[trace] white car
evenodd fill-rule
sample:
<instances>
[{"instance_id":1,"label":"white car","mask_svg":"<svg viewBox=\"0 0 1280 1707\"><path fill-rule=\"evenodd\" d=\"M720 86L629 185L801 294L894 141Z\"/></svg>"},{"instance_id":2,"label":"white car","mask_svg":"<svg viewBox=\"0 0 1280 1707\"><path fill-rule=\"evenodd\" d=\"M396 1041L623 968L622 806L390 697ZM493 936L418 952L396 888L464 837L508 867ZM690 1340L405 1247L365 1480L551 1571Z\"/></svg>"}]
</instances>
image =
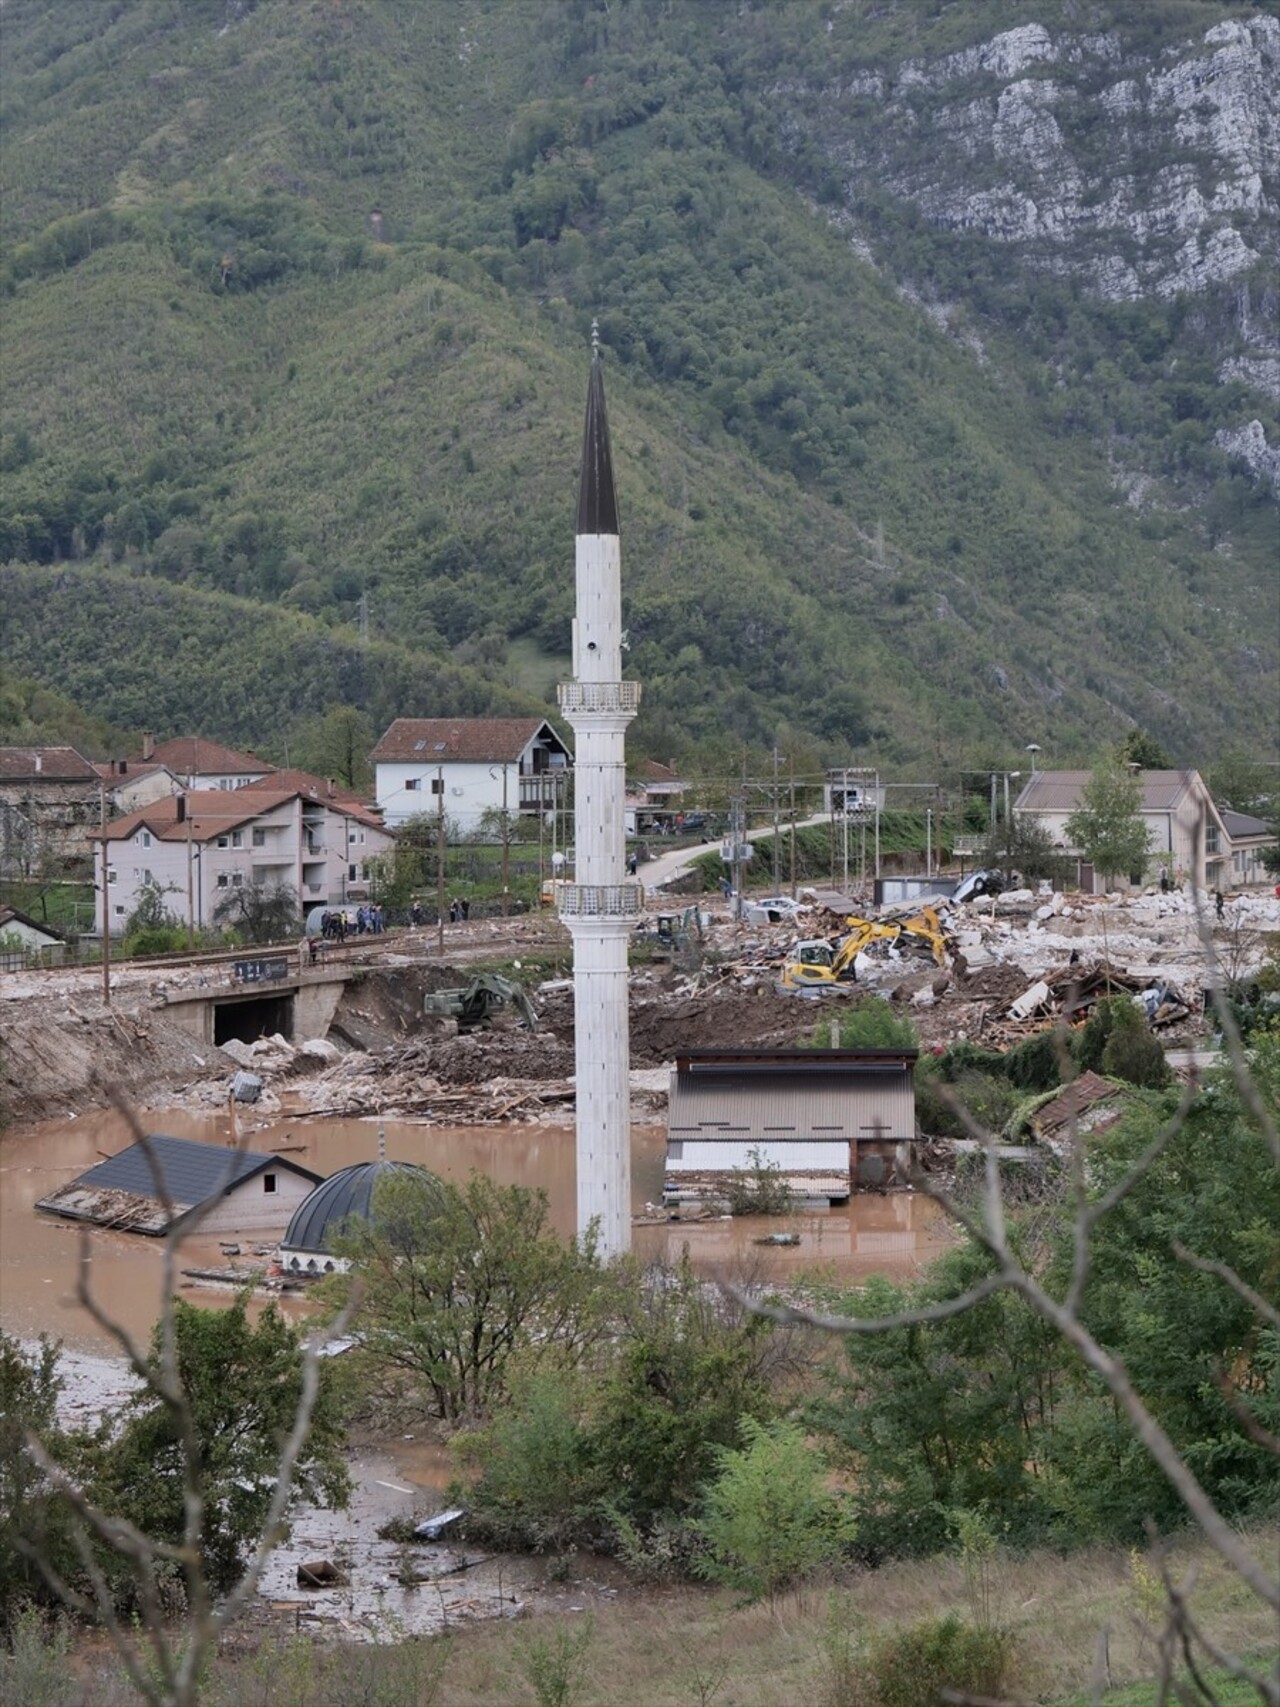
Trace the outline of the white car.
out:
<instances>
[{"instance_id":1,"label":"white car","mask_svg":"<svg viewBox=\"0 0 1280 1707\"><path fill-rule=\"evenodd\" d=\"M792 922L806 910L801 903L789 896L776 896L752 900L745 905L744 914L747 922L754 924L775 924Z\"/></svg>"}]
</instances>

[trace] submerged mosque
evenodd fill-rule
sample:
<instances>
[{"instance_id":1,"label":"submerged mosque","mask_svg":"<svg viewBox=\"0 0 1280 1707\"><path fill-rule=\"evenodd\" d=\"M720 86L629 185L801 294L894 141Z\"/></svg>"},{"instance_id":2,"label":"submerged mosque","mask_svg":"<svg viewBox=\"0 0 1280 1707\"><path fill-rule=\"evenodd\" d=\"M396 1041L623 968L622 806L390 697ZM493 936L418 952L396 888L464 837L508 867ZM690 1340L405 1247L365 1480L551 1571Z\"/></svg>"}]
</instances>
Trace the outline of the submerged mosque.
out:
<instances>
[{"instance_id":1,"label":"submerged mosque","mask_svg":"<svg viewBox=\"0 0 1280 1707\"><path fill-rule=\"evenodd\" d=\"M577 1228L580 1234L597 1222L600 1254L606 1259L629 1250L631 1221L628 971L628 943L641 906L642 888L627 878L625 843L625 733L640 704L640 684L621 680L621 579L618 516L597 328L594 323L576 530L576 612L573 630L573 680L558 687L559 706L575 734L575 880L561 889L560 916L572 934L575 996Z\"/></svg>"}]
</instances>

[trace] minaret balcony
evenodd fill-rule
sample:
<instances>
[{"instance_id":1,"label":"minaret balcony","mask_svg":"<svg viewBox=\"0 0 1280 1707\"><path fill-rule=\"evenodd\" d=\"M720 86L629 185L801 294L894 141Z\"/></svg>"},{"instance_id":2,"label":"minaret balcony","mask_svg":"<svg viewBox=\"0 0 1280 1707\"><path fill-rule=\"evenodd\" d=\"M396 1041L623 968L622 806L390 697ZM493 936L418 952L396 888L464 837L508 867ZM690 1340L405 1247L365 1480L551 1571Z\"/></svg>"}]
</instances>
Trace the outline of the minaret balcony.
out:
<instances>
[{"instance_id":1,"label":"minaret balcony","mask_svg":"<svg viewBox=\"0 0 1280 1707\"><path fill-rule=\"evenodd\" d=\"M559 889L559 913L562 919L600 919L639 918L643 905L643 889L638 883L626 883L614 885L589 885L566 883Z\"/></svg>"},{"instance_id":2,"label":"minaret balcony","mask_svg":"<svg viewBox=\"0 0 1280 1707\"><path fill-rule=\"evenodd\" d=\"M558 698L561 711L568 717L584 712L596 712L633 716L638 712L641 698L641 683L634 681L624 681L613 683L575 682L558 685Z\"/></svg>"}]
</instances>

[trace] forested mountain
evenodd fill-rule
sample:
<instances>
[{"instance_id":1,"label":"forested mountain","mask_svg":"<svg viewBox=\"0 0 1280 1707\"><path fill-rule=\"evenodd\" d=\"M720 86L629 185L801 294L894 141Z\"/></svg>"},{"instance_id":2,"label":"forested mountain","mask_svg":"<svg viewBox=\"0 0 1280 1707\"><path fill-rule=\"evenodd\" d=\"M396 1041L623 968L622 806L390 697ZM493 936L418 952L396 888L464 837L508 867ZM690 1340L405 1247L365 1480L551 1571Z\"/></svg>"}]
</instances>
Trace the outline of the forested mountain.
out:
<instances>
[{"instance_id":1,"label":"forested mountain","mask_svg":"<svg viewBox=\"0 0 1280 1707\"><path fill-rule=\"evenodd\" d=\"M905 766L1006 758L1034 739L1054 763L1084 758L1137 722L1188 763L1237 745L1275 756L1280 657L1276 546L1280 371L1275 280L1280 25L1272 9L1194 0L379 0L8 0L0 8L0 305L4 317L0 657L117 725L201 733L277 752L292 720L344 700L375 717L545 704L569 647L574 495L590 321L599 316L620 493L629 667L646 685L635 745L665 756L720 758L746 743Z\"/></svg>"}]
</instances>

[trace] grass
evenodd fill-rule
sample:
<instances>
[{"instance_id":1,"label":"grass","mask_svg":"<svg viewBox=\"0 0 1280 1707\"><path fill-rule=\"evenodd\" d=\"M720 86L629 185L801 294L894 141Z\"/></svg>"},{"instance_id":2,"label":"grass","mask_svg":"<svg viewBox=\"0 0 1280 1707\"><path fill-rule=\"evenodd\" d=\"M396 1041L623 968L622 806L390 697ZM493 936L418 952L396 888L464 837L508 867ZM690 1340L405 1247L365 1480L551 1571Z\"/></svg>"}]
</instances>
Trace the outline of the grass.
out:
<instances>
[{"instance_id":1,"label":"grass","mask_svg":"<svg viewBox=\"0 0 1280 1707\"><path fill-rule=\"evenodd\" d=\"M580 1707L795 1707L841 1707L828 1656L831 1628L861 1635L949 1612L971 1616L964 1572L958 1557L902 1562L779 1598L773 1606L742 1607L729 1594L688 1584L601 1597L600 1580L614 1580L607 1567L584 1569L566 1584L545 1585L566 1607L566 1629L577 1633L583 1615L568 1617L569 1606L586 1606L593 1622ZM1043 1550L996 1560L990 1585L993 1620L1012 1630L1018 1639L1017 1698L1068 1707L1085 1704L1099 1629L1109 1627L1110 1707L1137 1707L1150 1701L1155 1662L1154 1633L1143 1621L1149 1566L1139 1568L1122 1550L1097 1548L1064 1556ZM421 1640L380 1649L349 1647L326 1653L308 1642L246 1641L221 1656L207 1696L208 1707L320 1707L346 1702L491 1707L528 1698L511 1684L530 1641L530 1626L493 1622L467 1628L449 1638L442 1679L431 1692L441 1645ZM1231 1651L1262 1656L1274 1634L1269 1616L1199 1540L1187 1539L1174 1549L1174 1576L1198 1567L1191 1608L1211 1638ZM124 1707L133 1699L99 1651L81 1648L81 1676L98 1707ZM1273 1559L1280 1533L1273 1524L1250 1532L1259 1555ZM1226 1707L1257 1700L1227 1683L1219 1696ZM5 1696L16 1707L36 1707L36 1700Z\"/></svg>"}]
</instances>

